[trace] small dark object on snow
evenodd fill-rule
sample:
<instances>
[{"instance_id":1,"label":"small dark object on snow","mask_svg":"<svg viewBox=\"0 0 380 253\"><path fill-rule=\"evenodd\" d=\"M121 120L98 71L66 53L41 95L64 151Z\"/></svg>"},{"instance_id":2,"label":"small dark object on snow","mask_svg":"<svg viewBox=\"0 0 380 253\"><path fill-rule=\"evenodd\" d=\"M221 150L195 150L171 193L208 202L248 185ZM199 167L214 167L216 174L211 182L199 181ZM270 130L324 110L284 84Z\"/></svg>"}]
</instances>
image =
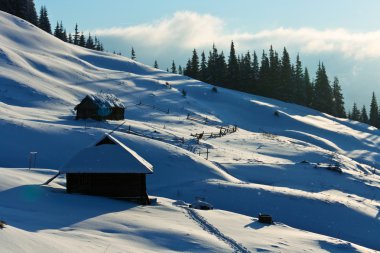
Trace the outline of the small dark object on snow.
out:
<instances>
[{"instance_id":1,"label":"small dark object on snow","mask_svg":"<svg viewBox=\"0 0 380 253\"><path fill-rule=\"evenodd\" d=\"M280 115L279 116L279 111L276 110L274 113L275 116L279 117Z\"/></svg>"},{"instance_id":2,"label":"small dark object on snow","mask_svg":"<svg viewBox=\"0 0 380 253\"><path fill-rule=\"evenodd\" d=\"M343 173L342 169L338 166L340 165L329 165L327 168L328 170L336 172L341 174L342 173Z\"/></svg>"},{"instance_id":3,"label":"small dark object on snow","mask_svg":"<svg viewBox=\"0 0 380 253\"><path fill-rule=\"evenodd\" d=\"M181 91L183 97L186 97L187 95L187 93L185 89L182 89L182 93Z\"/></svg>"},{"instance_id":4,"label":"small dark object on snow","mask_svg":"<svg viewBox=\"0 0 380 253\"><path fill-rule=\"evenodd\" d=\"M1 229L5 228L6 222L2 220L0 220L0 229Z\"/></svg>"},{"instance_id":5,"label":"small dark object on snow","mask_svg":"<svg viewBox=\"0 0 380 253\"><path fill-rule=\"evenodd\" d=\"M257 220L261 223L268 224L273 224L273 220L271 216L267 214L259 214L259 220Z\"/></svg>"},{"instance_id":6,"label":"small dark object on snow","mask_svg":"<svg viewBox=\"0 0 380 253\"><path fill-rule=\"evenodd\" d=\"M167 82L165 82L166 87L170 89L171 87L171 85Z\"/></svg>"},{"instance_id":7,"label":"small dark object on snow","mask_svg":"<svg viewBox=\"0 0 380 253\"><path fill-rule=\"evenodd\" d=\"M218 92L217 88L214 86L211 90L216 93Z\"/></svg>"},{"instance_id":8,"label":"small dark object on snow","mask_svg":"<svg viewBox=\"0 0 380 253\"><path fill-rule=\"evenodd\" d=\"M299 163L307 164L311 163L306 160L304 160Z\"/></svg>"},{"instance_id":9,"label":"small dark object on snow","mask_svg":"<svg viewBox=\"0 0 380 253\"><path fill-rule=\"evenodd\" d=\"M189 205L190 208L198 209L203 210L212 210L213 208L213 206L209 203L204 201L198 200L197 201Z\"/></svg>"}]
</instances>

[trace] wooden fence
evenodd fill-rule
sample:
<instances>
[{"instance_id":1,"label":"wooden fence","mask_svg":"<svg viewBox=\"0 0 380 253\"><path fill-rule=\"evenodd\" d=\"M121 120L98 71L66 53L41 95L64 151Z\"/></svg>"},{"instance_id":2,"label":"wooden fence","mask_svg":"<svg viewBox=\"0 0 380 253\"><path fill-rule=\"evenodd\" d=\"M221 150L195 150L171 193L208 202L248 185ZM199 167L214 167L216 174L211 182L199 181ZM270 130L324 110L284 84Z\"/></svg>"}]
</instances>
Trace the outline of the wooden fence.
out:
<instances>
[{"instance_id":1,"label":"wooden fence","mask_svg":"<svg viewBox=\"0 0 380 253\"><path fill-rule=\"evenodd\" d=\"M219 126L219 131L217 132L211 132L209 133L205 132L192 134L192 132L190 135L198 140L198 141L202 139L207 140L205 139L216 138L221 137L226 135L229 134L233 133L237 131L237 126L235 125L231 126Z\"/></svg>"}]
</instances>

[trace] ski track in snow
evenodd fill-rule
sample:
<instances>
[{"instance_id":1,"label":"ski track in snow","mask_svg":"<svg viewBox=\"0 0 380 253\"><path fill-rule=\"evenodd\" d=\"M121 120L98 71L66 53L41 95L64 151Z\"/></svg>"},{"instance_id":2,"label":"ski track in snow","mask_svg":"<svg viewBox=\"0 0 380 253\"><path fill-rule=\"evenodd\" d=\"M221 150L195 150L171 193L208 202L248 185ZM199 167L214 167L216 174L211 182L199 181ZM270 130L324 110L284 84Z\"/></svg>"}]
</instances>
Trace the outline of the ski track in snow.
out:
<instances>
[{"instance_id":1,"label":"ski track in snow","mask_svg":"<svg viewBox=\"0 0 380 253\"><path fill-rule=\"evenodd\" d=\"M188 215L188 217L194 221L204 230L210 234L215 236L216 237L220 240L224 242L228 245L234 250L233 252L251 253L250 252L246 247L245 247L233 239L225 235L215 227L207 221L207 220L194 210L190 208L184 207L183 207L186 211Z\"/></svg>"}]
</instances>

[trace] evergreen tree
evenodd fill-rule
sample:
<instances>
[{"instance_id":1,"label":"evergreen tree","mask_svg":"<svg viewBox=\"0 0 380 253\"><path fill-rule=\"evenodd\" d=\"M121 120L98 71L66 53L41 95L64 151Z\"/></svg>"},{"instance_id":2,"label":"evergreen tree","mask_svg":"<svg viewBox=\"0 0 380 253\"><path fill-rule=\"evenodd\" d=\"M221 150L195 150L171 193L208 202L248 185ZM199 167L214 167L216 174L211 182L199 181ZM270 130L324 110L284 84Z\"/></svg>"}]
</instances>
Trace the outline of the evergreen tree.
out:
<instances>
[{"instance_id":1,"label":"evergreen tree","mask_svg":"<svg viewBox=\"0 0 380 253\"><path fill-rule=\"evenodd\" d=\"M343 118L347 117L346 116L344 105L344 100L341 88L340 84L339 86L339 81L337 77L334 78L334 79L332 91L333 93L333 98L334 106L333 115L337 117Z\"/></svg>"},{"instance_id":2,"label":"evergreen tree","mask_svg":"<svg viewBox=\"0 0 380 253\"><path fill-rule=\"evenodd\" d=\"M239 64L239 76L240 74L239 90L241 90L247 92L249 92L251 88L252 76L252 64L251 55L249 51L246 54L241 56Z\"/></svg>"},{"instance_id":3,"label":"evergreen tree","mask_svg":"<svg viewBox=\"0 0 380 253\"><path fill-rule=\"evenodd\" d=\"M313 107L318 110L325 113L332 114L334 106L331 86L330 86L327 74L324 66L323 63L318 65L318 69L316 74L316 78L314 88Z\"/></svg>"},{"instance_id":4,"label":"evergreen tree","mask_svg":"<svg viewBox=\"0 0 380 253\"><path fill-rule=\"evenodd\" d=\"M0 3L0 10L11 14L28 21L34 25L38 25L38 20L37 13L35 7L34 1L32 0L1 0Z\"/></svg>"},{"instance_id":5,"label":"evergreen tree","mask_svg":"<svg viewBox=\"0 0 380 253\"><path fill-rule=\"evenodd\" d=\"M379 110L377 100L374 92L373 91L370 107L369 124L378 128L379 128Z\"/></svg>"},{"instance_id":6,"label":"evergreen tree","mask_svg":"<svg viewBox=\"0 0 380 253\"><path fill-rule=\"evenodd\" d=\"M232 40L230 48L230 52L227 65L227 81L226 79L227 87L228 87L236 89L238 85L239 81L239 68L238 61L235 50L234 43Z\"/></svg>"},{"instance_id":7,"label":"evergreen tree","mask_svg":"<svg viewBox=\"0 0 380 253\"><path fill-rule=\"evenodd\" d=\"M0 10L6 12L10 14L15 15L15 5L14 7L15 1L9 0L2 0L4 1L0 1Z\"/></svg>"},{"instance_id":8,"label":"evergreen tree","mask_svg":"<svg viewBox=\"0 0 380 253\"><path fill-rule=\"evenodd\" d=\"M131 58L132 60L136 60L136 56L134 48L132 46L131 53Z\"/></svg>"},{"instance_id":9,"label":"evergreen tree","mask_svg":"<svg viewBox=\"0 0 380 253\"><path fill-rule=\"evenodd\" d=\"M66 42L68 41L66 29L63 27L62 20L60 23L61 37L60 39L65 42Z\"/></svg>"},{"instance_id":10,"label":"evergreen tree","mask_svg":"<svg viewBox=\"0 0 380 253\"><path fill-rule=\"evenodd\" d=\"M179 65L178 68L178 74L183 75L183 70L181 65Z\"/></svg>"},{"instance_id":11,"label":"evergreen tree","mask_svg":"<svg viewBox=\"0 0 380 253\"><path fill-rule=\"evenodd\" d=\"M347 116L348 119L352 119L352 113L349 109L348 111Z\"/></svg>"},{"instance_id":12,"label":"evergreen tree","mask_svg":"<svg viewBox=\"0 0 380 253\"><path fill-rule=\"evenodd\" d=\"M249 90L250 92L255 93L257 92L257 88L259 80L259 69L260 71L259 65L258 58L255 51L253 53L253 58L251 72L252 70L251 79L251 86Z\"/></svg>"},{"instance_id":13,"label":"evergreen tree","mask_svg":"<svg viewBox=\"0 0 380 253\"><path fill-rule=\"evenodd\" d=\"M270 80L271 82L270 75L270 67L269 60L264 50L263 50L261 59L261 63L259 73L258 93L260 95L269 97L271 93L271 85Z\"/></svg>"},{"instance_id":14,"label":"evergreen tree","mask_svg":"<svg viewBox=\"0 0 380 253\"><path fill-rule=\"evenodd\" d=\"M46 8L45 6L41 6L39 18L38 23L39 28L51 34L52 33L51 29L51 25L48 17L48 13Z\"/></svg>"},{"instance_id":15,"label":"evergreen tree","mask_svg":"<svg viewBox=\"0 0 380 253\"><path fill-rule=\"evenodd\" d=\"M59 24L57 21L56 27L55 27L53 35L58 38L60 38L61 33L60 29Z\"/></svg>"},{"instance_id":16,"label":"evergreen tree","mask_svg":"<svg viewBox=\"0 0 380 253\"><path fill-rule=\"evenodd\" d=\"M202 51L201 58L200 68L200 72L199 77L201 81L206 82L207 82L208 73L207 72L207 64L205 55L204 51Z\"/></svg>"},{"instance_id":17,"label":"evergreen tree","mask_svg":"<svg viewBox=\"0 0 380 253\"><path fill-rule=\"evenodd\" d=\"M78 45L79 45L80 35L79 31L78 30L78 24L76 24L75 29L74 35L73 38L74 36L73 40L73 44Z\"/></svg>"},{"instance_id":18,"label":"evergreen tree","mask_svg":"<svg viewBox=\"0 0 380 253\"><path fill-rule=\"evenodd\" d=\"M26 14L26 18L25 19L31 23L36 26L38 26L38 16L36 10L35 5L33 0L27 0L26 3L27 10Z\"/></svg>"},{"instance_id":19,"label":"evergreen tree","mask_svg":"<svg viewBox=\"0 0 380 253\"><path fill-rule=\"evenodd\" d=\"M89 33L86 43L85 42L85 47L89 49L95 49L95 45L93 40L91 34Z\"/></svg>"},{"instance_id":20,"label":"evergreen tree","mask_svg":"<svg viewBox=\"0 0 380 253\"><path fill-rule=\"evenodd\" d=\"M305 105L312 108L313 100L314 94L313 96L314 90L313 84L310 80L310 78L309 73L307 68L305 68L304 73L304 78L305 96Z\"/></svg>"},{"instance_id":21,"label":"evergreen tree","mask_svg":"<svg viewBox=\"0 0 380 253\"><path fill-rule=\"evenodd\" d=\"M73 44L73 39L71 33L69 33L68 38L68 43Z\"/></svg>"},{"instance_id":22,"label":"evergreen tree","mask_svg":"<svg viewBox=\"0 0 380 253\"><path fill-rule=\"evenodd\" d=\"M197 79L199 78L199 58L196 49L195 50L194 48L193 53L190 63L190 68L186 67L187 75L188 76Z\"/></svg>"},{"instance_id":23,"label":"evergreen tree","mask_svg":"<svg viewBox=\"0 0 380 253\"><path fill-rule=\"evenodd\" d=\"M360 115L360 121L367 124L369 123L369 120L367 112L365 105L363 105Z\"/></svg>"},{"instance_id":24,"label":"evergreen tree","mask_svg":"<svg viewBox=\"0 0 380 253\"><path fill-rule=\"evenodd\" d=\"M55 27L53 35L59 39L65 42L67 42L67 36L66 31L63 26L62 21L60 22L62 23L58 23L57 21L56 27Z\"/></svg>"},{"instance_id":25,"label":"evergreen tree","mask_svg":"<svg viewBox=\"0 0 380 253\"><path fill-rule=\"evenodd\" d=\"M186 64L186 66L184 70L184 75L189 76L187 77L192 77L191 63L192 63L190 59L189 58Z\"/></svg>"},{"instance_id":26,"label":"evergreen tree","mask_svg":"<svg viewBox=\"0 0 380 253\"><path fill-rule=\"evenodd\" d=\"M357 107L356 103L354 103L353 106L351 114L351 119L356 121L360 121L361 117L359 109Z\"/></svg>"},{"instance_id":27,"label":"evergreen tree","mask_svg":"<svg viewBox=\"0 0 380 253\"><path fill-rule=\"evenodd\" d=\"M295 98L294 102L301 105L306 105L306 88L305 84L303 71L302 64L298 53L296 59L296 64L294 70L294 78L293 78L295 90Z\"/></svg>"},{"instance_id":28,"label":"evergreen tree","mask_svg":"<svg viewBox=\"0 0 380 253\"><path fill-rule=\"evenodd\" d=\"M221 51L221 53L217 56L216 63L215 84L224 87L226 87L227 73L227 68L228 68L223 51Z\"/></svg>"},{"instance_id":29,"label":"evergreen tree","mask_svg":"<svg viewBox=\"0 0 380 253\"><path fill-rule=\"evenodd\" d=\"M153 67L157 69L159 69L159 66L156 59L154 62L154 63Z\"/></svg>"},{"instance_id":30,"label":"evergreen tree","mask_svg":"<svg viewBox=\"0 0 380 253\"><path fill-rule=\"evenodd\" d=\"M208 74L206 82L213 84L217 84L218 82L219 77L217 76L218 68L217 63L218 65L219 58L218 60L219 56L216 46L215 48L215 44L213 44L212 49L209 53L209 54L207 62L207 74ZM220 82L219 85L221 85Z\"/></svg>"},{"instance_id":31,"label":"evergreen tree","mask_svg":"<svg viewBox=\"0 0 380 253\"><path fill-rule=\"evenodd\" d=\"M79 38L78 45L82 47L85 47L86 45L86 40L84 35L83 32L82 32Z\"/></svg>"},{"instance_id":32,"label":"evergreen tree","mask_svg":"<svg viewBox=\"0 0 380 253\"><path fill-rule=\"evenodd\" d=\"M171 69L171 73L177 74L177 69L174 61L173 59Z\"/></svg>"},{"instance_id":33,"label":"evergreen tree","mask_svg":"<svg viewBox=\"0 0 380 253\"><path fill-rule=\"evenodd\" d=\"M294 84L292 76L293 71L292 70L292 66L290 62L290 57L285 47L284 46L283 53L281 60L280 81L280 85L276 91L275 92L275 98L280 99L284 101L290 102L294 102L295 100L295 91Z\"/></svg>"}]
</instances>

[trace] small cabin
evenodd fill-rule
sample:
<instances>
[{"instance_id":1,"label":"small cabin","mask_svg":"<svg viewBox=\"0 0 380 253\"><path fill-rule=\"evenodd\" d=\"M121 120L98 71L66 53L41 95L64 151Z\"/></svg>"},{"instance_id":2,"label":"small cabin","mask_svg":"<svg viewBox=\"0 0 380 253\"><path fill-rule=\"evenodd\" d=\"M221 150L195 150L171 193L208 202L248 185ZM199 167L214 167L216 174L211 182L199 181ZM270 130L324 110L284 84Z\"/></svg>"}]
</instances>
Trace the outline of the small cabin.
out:
<instances>
[{"instance_id":1,"label":"small cabin","mask_svg":"<svg viewBox=\"0 0 380 253\"><path fill-rule=\"evenodd\" d=\"M146 190L146 174L153 174L153 166L134 151L109 134L106 134L103 138L92 145L82 150L69 160L60 170L60 174L66 174L66 189L68 193L77 193L93 195L97 195L134 200L144 204L149 204L149 199Z\"/></svg>"},{"instance_id":2,"label":"small cabin","mask_svg":"<svg viewBox=\"0 0 380 253\"><path fill-rule=\"evenodd\" d=\"M90 118L96 120L123 120L124 118L125 107L121 100L116 97L116 96L112 94L102 93L91 95L87 95L81 102L81 103L75 106L74 110L76 110L76 119L86 119Z\"/></svg>"}]
</instances>

